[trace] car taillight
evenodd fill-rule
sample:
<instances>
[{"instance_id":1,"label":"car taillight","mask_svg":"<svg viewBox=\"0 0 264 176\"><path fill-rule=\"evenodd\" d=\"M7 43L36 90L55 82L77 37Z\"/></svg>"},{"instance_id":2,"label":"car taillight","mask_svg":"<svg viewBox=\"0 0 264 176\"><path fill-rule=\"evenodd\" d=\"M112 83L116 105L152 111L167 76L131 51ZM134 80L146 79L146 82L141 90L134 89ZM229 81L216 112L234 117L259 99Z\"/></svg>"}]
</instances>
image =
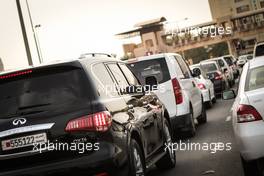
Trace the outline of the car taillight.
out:
<instances>
[{"instance_id":1,"label":"car taillight","mask_svg":"<svg viewBox=\"0 0 264 176\"><path fill-rule=\"evenodd\" d=\"M99 112L94 114L85 116L69 121L65 129L66 132L83 131L95 131L102 132L107 131L110 127L112 123L112 118L109 112L107 111L102 111L104 112Z\"/></svg>"},{"instance_id":2,"label":"car taillight","mask_svg":"<svg viewBox=\"0 0 264 176\"><path fill-rule=\"evenodd\" d=\"M248 105L239 105L237 112L237 119L238 123L242 123L255 121L262 120L262 118L258 111L252 106Z\"/></svg>"},{"instance_id":3,"label":"car taillight","mask_svg":"<svg viewBox=\"0 0 264 176\"><path fill-rule=\"evenodd\" d=\"M198 83L198 87L201 89L206 89L206 86L202 83Z\"/></svg>"},{"instance_id":4,"label":"car taillight","mask_svg":"<svg viewBox=\"0 0 264 176\"><path fill-rule=\"evenodd\" d=\"M173 80L172 78L172 83L175 97L176 101L176 104L181 104L183 102L183 98L182 91L181 87L177 79L178 78L174 78Z\"/></svg>"},{"instance_id":5,"label":"car taillight","mask_svg":"<svg viewBox=\"0 0 264 176\"><path fill-rule=\"evenodd\" d=\"M216 72L215 75L215 80L222 80L223 76L222 78L222 73L218 72Z\"/></svg>"}]
</instances>

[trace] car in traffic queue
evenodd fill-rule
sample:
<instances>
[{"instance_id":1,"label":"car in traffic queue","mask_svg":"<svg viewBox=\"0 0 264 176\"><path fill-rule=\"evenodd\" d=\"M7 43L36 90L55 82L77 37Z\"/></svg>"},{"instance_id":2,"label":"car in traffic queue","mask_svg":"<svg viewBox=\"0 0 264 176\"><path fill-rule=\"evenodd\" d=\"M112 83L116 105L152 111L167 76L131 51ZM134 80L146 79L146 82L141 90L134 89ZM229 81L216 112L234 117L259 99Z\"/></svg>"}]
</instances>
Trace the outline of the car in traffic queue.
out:
<instances>
[{"instance_id":1,"label":"car in traffic queue","mask_svg":"<svg viewBox=\"0 0 264 176\"><path fill-rule=\"evenodd\" d=\"M255 44L253 54L253 58L260 57L260 56L264 56L264 42L259 42Z\"/></svg>"},{"instance_id":2,"label":"car in traffic queue","mask_svg":"<svg viewBox=\"0 0 264 176\"><path fill-rule=\"evenodd\" d=\"M195 79L193 74L190 70L187 64L184 60L181 55L174 53L164 53L162 54L158 54L130 59L126 62L128 66L140 81L142 85L151 87L155 86L157 88L152 90L159 98L164 104L168 111L173 130L176 137L180 133L184 133L190 136L194 136L196 132L196 120L200 123L206 123L207 117L203 97L201 92L198 87Z\"/></svg>"},{"instance_id":3,"label":"car in traffic queue","mask_svg":"<svg viewBox=\"0 0 264 176\"><path fill-rule=\"evenodd\" d=\"M246 55L242 55L238 57L237 65L240 67L243 67L247 62L249 60L253 59L253 55L252 54L248 54Z\"/></svg>"},{"instance_id":4,"label":"car in traffic queue","mask_svg":"<svg viewBox=\"0 0 264 176\"><path fill-rule=\"evenodd\" d=\"M210 59L208 60L204 60L200 62L200 65L203 70L206 74L208 78L209 79L211 80L214 86L214 89L215 95L221 95L223 91L224 91L229 88L228 80L227 79L225 75L222 71L222 70L219 65L218 62Z\"/></svg>"},{"instance_id":5,"label":"car in traffic queue","mask_svg":"<svg viewBox=\"0 0 264 176\"><path fill-rule=\"evenodd\" d=\"M242 73L236 98L232 108L233 128L235 136L239 149L240 153L245 176L258 176L263 175L264 169L264 147L263 149L264 143L264 108L263 110L264 102L264 56L260 57L257 57L245 64ZM234 90L223 92L223 100L231 99L235 98L235 94Z\"/></svg>"},{"instance_id":6,"label":"car in traffic queue","mask_svg":"<svg viewBox=\"0 0 264 176\"><path fill-rule=\"evenodd\" d=\"M171 145L171 131L169 115L167 110L156 95L144 92L141 85L124 63L106 54L97 54L93 53L84 55L78 59L67 61L60 61L3 73L0 76L0 140L1 144L0 155L0 176L11 176L57 174L67 174L75 173L89 175L112 175L145 176L147 169L154 165L160 168L174 168L176 161L175 152L169 148L165 150L166 145ZM52 147L53 146L62 146L65 148Z\"/></svg>"},{"instance_id":7,"label":"car in traffic queue","mask_svg":"<svg viewBox=\"0 0 264 176\"><path fill-rule=\"evenodd\" d=\"M204 103L206 103L207 107L211 108L213 105L213 103L216 103L216 98L214 90L214 85L210 79L208 79L208 77L201 67L200 64L195 64L190 66L191 71L197 75L200 75L196 77L195 77L197 84L201 91L203 96Z\"/></svg>"}]
</instances>

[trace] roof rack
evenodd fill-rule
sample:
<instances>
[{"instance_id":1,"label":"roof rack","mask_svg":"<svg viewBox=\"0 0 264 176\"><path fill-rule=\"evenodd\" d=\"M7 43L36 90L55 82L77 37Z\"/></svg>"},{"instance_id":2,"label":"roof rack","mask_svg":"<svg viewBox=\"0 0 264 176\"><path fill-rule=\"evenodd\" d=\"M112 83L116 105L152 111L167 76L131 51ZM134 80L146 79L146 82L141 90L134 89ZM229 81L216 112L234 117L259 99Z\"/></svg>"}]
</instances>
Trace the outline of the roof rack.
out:
<instances>
[{"instance_id":1,"label":"roof rack","mask_svg":"<svg viewBox=\"0 0 264 176\"><path fill-rule=\"evenodd\" d=\"M95 56L100 56L100 55L102 56L106 56L111 58L114 57L110 54L104 53L84 53L86 54L82 54L80 57L80 59L86 58L88 56L97 57Z\"/></svg>"}]
</instances>

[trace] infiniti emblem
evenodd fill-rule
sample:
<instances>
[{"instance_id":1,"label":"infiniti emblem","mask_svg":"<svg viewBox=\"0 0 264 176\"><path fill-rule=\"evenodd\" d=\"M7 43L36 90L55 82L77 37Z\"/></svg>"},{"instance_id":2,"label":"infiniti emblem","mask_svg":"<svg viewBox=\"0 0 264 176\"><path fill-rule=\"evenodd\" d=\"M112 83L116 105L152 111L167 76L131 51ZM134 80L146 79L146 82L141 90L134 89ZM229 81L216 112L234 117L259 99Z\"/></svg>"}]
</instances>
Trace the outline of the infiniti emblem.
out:
<instances>
[{"instance_id":1,"label":"infiniti emblem","mask_svg":"<svg viewBox=\"0 0 264 176\"><path fill-rule=\"evenodd\" d=\"M17 118L19 119L15 119L13 122L13 126L14 125L16 126L20 124L21 125L25 124L27 121L25 118Z\"/></svg>"}]
</instances>

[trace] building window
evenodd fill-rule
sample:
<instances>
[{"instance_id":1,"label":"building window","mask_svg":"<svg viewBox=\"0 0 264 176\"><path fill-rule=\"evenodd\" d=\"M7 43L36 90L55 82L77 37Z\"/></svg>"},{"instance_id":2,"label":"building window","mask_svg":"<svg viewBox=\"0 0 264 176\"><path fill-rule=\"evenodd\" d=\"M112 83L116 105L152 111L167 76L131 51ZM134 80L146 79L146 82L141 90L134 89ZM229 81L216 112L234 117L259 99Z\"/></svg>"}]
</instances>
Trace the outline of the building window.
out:
<instances>
[{"instance_id":1,"label":"building window","mask_svg":"<svg viewBox=\"0 0 264 176\"><path fill-rule=\"evenodd\" d=\"M149 47L153 47L153 40L151 39L149 39L145 41L146 46Z\"/></svg>"},{"instance_id":2,"label":"building window","mask_svg":"<svg viewBox=\"0 0 264 176\"><path fill-rule=\"evenodd\" d=\"M249 11L250 9L249 5L244 5L242 6L241 6L236 9L238 14L239 13L240 13Z\"/></svg>"},{"instance_id":3,"label":"building window","mask_svg":"<svg viewBox=\"0 0 264 176\"><path fill-rule=\"evenodd\" d=\"M264 1L260 1L260 7L263 8L264 8Z\"/></svg>"},{"instance_id":4,"label":"building window","mask_svg":"<svg viewBox=\"0 0 264 176\"><path fill-rule=\"evenodd\" d=\"M235 3L243 1L244 0L234 0Z\"/></svg>"}]
</instances>

